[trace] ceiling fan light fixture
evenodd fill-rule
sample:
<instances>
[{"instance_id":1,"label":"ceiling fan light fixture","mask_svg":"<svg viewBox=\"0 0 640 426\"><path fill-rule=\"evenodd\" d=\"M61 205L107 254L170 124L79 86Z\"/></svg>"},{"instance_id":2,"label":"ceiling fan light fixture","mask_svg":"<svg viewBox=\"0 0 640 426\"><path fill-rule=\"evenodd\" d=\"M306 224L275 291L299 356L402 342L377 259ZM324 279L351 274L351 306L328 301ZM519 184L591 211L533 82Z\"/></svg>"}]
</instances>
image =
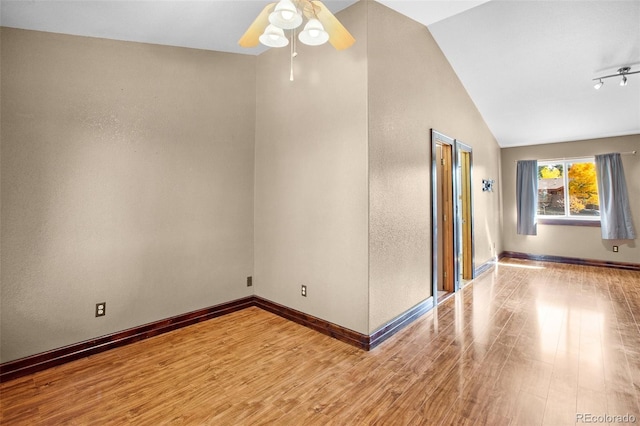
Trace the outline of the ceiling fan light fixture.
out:
<instances>
[{"instance_id":1,"label":"ceiling fan light fixture","mask_svg":"<svg viewBox=\"0 0 640 426\"><path fill-rule=\"evenodd\" d=\"M627 77L624 75L623 75L621 80L619 84L621 85L619 86L626 86L627 84Z\"/></svg>"},{"instance_id":2,"label":"ceiling fan light fixture","mask_svg":"<svg viewBox=\"0 0 640 426\"><path fill-rule=\"evenodd\" d=\"M285 35L283 29L279 28L274 25L270 24L266 28L263 34L259 37L259 41L264 45L270 47L283 47L288 45L289 41Z\"/></svg>"},{"instance_id":3,"label":"ceiling fan light fixture","mask_svg":"<svg viewBox=\"0 0 640 426\"><path fill-rule=\"evenodd\" d=\"M303 19L300 13L292 2L291 0L280 0L271 14L269 14L269 22L279 28L284 29L294 29L298 27L302 24Z\"/></svg>"},{"instance_id":4,"label":"ceiling fan light fixture","mask_svg":"<svg viewBox=\"0 0 640 426\"><path fill-rule=\"evenodd\" d=\"M323 26L319 20L313 18L308 21L303 30L299 35L299 40L306 45L315 46L321 45L325 43L329 40L329 34L325 31Z\"/></svg>"},{"instance_id":5,"label":"ceiling fan light fixture","mask_svg":"<svg viewBox=\"0 0 640 426\"><path fill-rule=\"evenodd\" d=\"M604 82L603 83L602 79L598 79L600 80L594 84L594 88L597 90L601 88L603 86Z\"/></svg>"}]
</instances>

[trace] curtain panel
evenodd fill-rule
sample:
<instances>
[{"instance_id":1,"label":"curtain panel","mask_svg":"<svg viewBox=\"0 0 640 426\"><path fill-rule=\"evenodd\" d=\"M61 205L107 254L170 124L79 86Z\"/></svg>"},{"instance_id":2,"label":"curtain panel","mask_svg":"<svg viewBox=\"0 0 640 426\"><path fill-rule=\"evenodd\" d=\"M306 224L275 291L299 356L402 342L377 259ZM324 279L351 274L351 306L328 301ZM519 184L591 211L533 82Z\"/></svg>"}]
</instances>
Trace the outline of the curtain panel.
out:
<instances>
[{"instance_id":1,"label":"curtain panel","mask_svg":"<svg viewBox=\"0 0 640 426\"><path fill-rule=\"evenodd\" d=\"M516 189L517 211L517 234L524 235L537 235L537 225L536 220L538 188L538 173L537 160L525 160L517 162L517 176Z\"/></svg>"},{"instance_id":2,"label":"curtain panel","mask_svg":"<svg viewBox=\"0 0 640 426\"><path fill-rule=\"evenodd\" d=\"M611 154L595 155L596 173L600 206L602 239L635 239L636 235L632 221L632 217L627 188L622 161L619 153L609 153Z\"/></svg>"}]
</instances>

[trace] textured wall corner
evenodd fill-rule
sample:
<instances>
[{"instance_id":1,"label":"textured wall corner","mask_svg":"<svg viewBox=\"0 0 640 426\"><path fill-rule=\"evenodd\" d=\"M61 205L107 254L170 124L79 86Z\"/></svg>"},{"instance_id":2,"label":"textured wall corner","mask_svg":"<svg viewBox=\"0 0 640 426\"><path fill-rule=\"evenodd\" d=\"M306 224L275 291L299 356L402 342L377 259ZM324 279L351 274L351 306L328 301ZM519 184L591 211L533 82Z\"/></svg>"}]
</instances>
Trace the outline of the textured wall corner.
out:
<instances>
[{"instance_id":1,"label":"textured wall corner","mask_svg":"<svg viewBox=\"0 0 640 426\"><path fill-rule=\"evenodd\" d=\"M376 2L370 2L368 19L369 25L368 73L370 201L370 331L431 296L431 206L430 202L431 168L431 149L430 132L432 128L473 147L473 192L475 236L475 260L478 265L492 257L489 241L500 242L499 213L499 196L496 192L488 196L481 192L481 178L488 176L499 178L499 147L468 94L426 27Z\"/></svg>"}]
</instances>

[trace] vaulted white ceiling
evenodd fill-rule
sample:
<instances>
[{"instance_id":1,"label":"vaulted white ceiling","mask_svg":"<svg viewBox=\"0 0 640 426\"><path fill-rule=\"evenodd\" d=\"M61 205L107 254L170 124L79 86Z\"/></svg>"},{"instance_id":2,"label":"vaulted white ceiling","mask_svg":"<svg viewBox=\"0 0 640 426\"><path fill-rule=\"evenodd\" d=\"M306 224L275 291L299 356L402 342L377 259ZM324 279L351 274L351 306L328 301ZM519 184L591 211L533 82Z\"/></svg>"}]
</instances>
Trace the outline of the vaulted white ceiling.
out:
<instances>
[{"instance_id":1,"label":"vaulted white ceiling","mask_svg":"<svg viewBox=\"0 0 640 426\"><path fill-rule=\"evenodd\" d=\"M627 87L620 87L617 80L609 79L599 91L594 90L592 78L613 73L621 66L632 66L632 71L640 71L640 0L554 1L526 0L379 0L384 4L417 21L427 25L500 144L504 147L632 134L640 134L640 74L630 76ZM144 1L2 0L0 7L0 22L3 26L52 32L259 55L265 48L241 49L236 42L268 1L240 0L148 0ZM334 13L352 4L355 0L324 0Z\"/></svg>"},{"instance_id":2,"label":"vaulted white ceiling","mask_svg":"<svg viewBox=\"0 0 640 426\"><path fill-rule=\"evenodd\" d=\"M605 85L599 90L594 90L592 78L613 74L622 66L632 66L632 71L640 71L640 1L514 1L495 0L429 26L430 30L450 62L496 138L502 147L586 139L640 133L640 74L630 76L626 87L619 87L619 78L605 80Z\"/></svg>"}]
</instances>

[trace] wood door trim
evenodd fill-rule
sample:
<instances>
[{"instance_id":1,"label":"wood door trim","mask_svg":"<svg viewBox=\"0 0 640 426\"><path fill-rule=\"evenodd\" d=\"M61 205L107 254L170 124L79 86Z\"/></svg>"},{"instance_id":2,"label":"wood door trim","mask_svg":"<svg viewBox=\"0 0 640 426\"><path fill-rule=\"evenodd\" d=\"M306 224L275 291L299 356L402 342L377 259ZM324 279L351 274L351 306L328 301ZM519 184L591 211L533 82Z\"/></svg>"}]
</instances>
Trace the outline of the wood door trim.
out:
<instances>
[{"instance_id":1,"label":"wood door trim","mask_svg":"<svg viewBox=\"0 0 640 426\"><path fill-rule=\"evenodd\" d=\"M437 296L438 288L438 277L439 275L437 254L438 256L438 237L440 230L437 225L438 221L437 188L437 170L436 161L438 160L436 152L436 147L438 144L454 146L455 140L444 135L431 128L431 231L431 267L432 293L434 298L434 302L437 306L438 300ZM455 185L455 180L451 182ZM449 275L454 275L454 271Z\"/></svg>"},{"instance_id":2,"label":"wood door trim","mask_svg":"<svg viewBox=\"0 0 640 426\"><path fill-rule=\"evenodd\" d=\"M445 265L444 290L451 293L455 291L455 267L454 256L455 252L454 233L454 211L453 206L454 200L453 161L453 145L442 144L442 173L443 177L442 181L443 205L443 252L444 256L443 265Z\"/></svg>"},{"instance_id":3,"label":"wood door trim","mask_svg":"<svg viewBox=\"0 0 640 426\"><path fill-rule=\"evenodd\" d=\"M475 257L474 234L473 200L473 151L472 147L458 140L455 140L456 157L460 149L468 154L468 171L469 175L468 180L468 204L469 216L468 231L470 234L468 237L470 243L465 248L469 250L470 262L467 266L469 269L470 277L462 277L465 279L474 279L477 275L475 267ZM459 159L456 158L458 163ZM463 233L462 229L460 232Z\"/></svg>"}]
</instances>

